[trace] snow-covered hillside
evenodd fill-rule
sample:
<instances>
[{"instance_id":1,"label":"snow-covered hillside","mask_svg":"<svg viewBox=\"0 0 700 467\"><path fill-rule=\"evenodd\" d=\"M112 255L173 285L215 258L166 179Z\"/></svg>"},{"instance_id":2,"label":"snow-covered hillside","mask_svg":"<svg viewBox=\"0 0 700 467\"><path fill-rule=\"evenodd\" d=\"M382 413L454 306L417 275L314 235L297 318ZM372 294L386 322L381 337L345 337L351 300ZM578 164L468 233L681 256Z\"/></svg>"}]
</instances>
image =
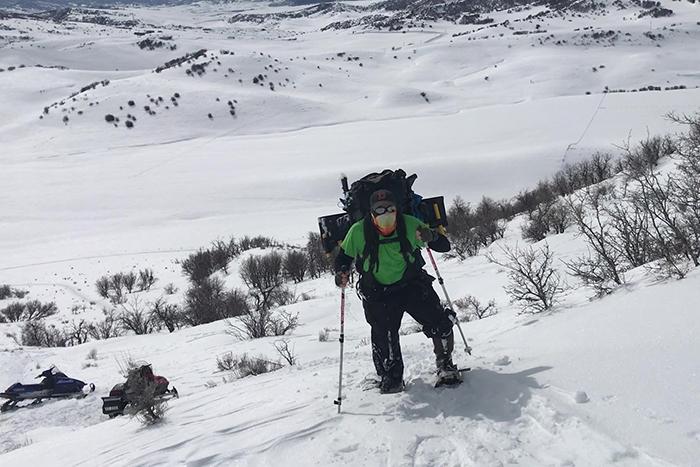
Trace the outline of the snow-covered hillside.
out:
<instances>
[{"instance_id":1,"label":"snow-covered hillside","mask_svg":"<svg viewBox=\"0 0 700 467\"><path fill-rule=\"evenodd\" d=\"M59 313L48 322L95 321L110 304L94 289L97 278L120 271L153 268L159 282L142 299L181 301L188 286L179 261L214 239L262 234L290 244L302 244L320 216L337 212L341 172L352 179L389 166L420 174L415 189L425 196L508 198L597 151L617 153L624 142L678 130L665 114L697 112L700 107L700 76L696 51L700 46L700 4L663 0L659 5L618 2L591 9L549 2L533 5L503 4L462 22L430 19L438 2L415 2L415 9L391 3L347 2L329 7L278 6L261 2L199 3L177 6L63 10L39 14L0 8L0 283L30 292L26 298L57 302ZM0 324L0 390L17 381L29 382L43 367L54 364L70 375L97 385L97 391L83 400L59 401L0 415L0 465L93 465L558 465L595 466L700 465L700 372L697 307L700 275L696 269L681 281L657 281L642 268L631 272L627 285L604 299L589 301L594 293L572 280L560 306L545 315L521 315L505 294L506 272L480 255L462 262L438 258L452 298L468 295L497 302L498 315L462 325L475 353L469 357L458 344L457 364L472 367L462 387L434 390L430 342L406 320L402 339L408 386L405 393L387 396L362 390L361 380L373 370L361 302L351 295L347 315L344 413L336 416L339 293L328 276L296 284L296 295L311 298L284 308L300 317L300 325L289 337L300 363L268 374L233 381L216 369L216 357L229 352L276 356L273 337L243 342L228 334L224 321L148 336L126 336L60 349L20 347L8 334L19 332L17 324ZM128 418L110 420L100 413L101 397L120 379L119 363L130 357L149 361L181 391L162 424L147 428ZM587 249L573 229L545 240L560 259L571 259ZM492 248L519 243L521 217ZM238 259L223 278L228 286L240 286L239 263L251 252ZM332 329L328 343L319 341L319 330ZM97 366L85 357L95 348ZM390 24L367 15L392 17Z\"/></svg>"}]
</instances>

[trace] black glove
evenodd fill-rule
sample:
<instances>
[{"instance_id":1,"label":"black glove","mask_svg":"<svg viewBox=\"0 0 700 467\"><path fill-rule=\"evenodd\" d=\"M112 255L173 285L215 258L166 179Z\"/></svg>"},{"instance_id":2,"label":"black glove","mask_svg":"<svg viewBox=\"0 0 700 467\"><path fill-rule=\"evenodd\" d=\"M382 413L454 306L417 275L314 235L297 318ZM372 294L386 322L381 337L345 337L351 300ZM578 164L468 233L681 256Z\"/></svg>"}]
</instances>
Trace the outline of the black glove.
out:
<instances>
[{"instance_id":1,"label":"black glove","mask_svg":"<svg viewBox=\"0 0 700 467\"><path fill-rule=\"evenodd\" d=\"M437 233L428 227L421 227L417 229L417 231L421 240L426 243L430 243L431 242L437 238Z\"/></svg>"},{"instance_id":2,"label":"black glove","mask_svg":"<svg viewBox=\"0 0 700 467\"><path fill-rule=\"evenodd\" d=\"M445 312L448 318L452 323L452 324L456 324L458 322L458 318L456 312L455 312L451 309L447 307L444 308Z\"/></svg>"},{"instance_id":3,"label":"black glove","mask_svg":"<svg viewBox=\"0 0 700 467\"><path fill-rule=\"evenodd\" d=\"M344 270L342 270L335 273L335 285L339 287L343 287L347 286L349 279L349 275L348 271Z\"/></svg>"}]
</instances>

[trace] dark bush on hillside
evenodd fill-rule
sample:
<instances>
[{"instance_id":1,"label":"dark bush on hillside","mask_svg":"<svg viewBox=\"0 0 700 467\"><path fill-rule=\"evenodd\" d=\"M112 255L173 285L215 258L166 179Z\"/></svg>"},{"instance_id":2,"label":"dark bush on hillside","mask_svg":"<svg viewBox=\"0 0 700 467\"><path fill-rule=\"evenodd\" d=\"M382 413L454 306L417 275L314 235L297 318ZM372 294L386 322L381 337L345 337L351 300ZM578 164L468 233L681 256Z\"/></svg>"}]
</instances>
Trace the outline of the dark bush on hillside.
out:
<instances>
[{"instance_id":1,"label":"dark bush on hillside","mask_svg":"<svg viewBox=\"0 0 700 467\"><path fill-rule=\"evenodd\" d=\"M308 265L308 271L311 278L316 278L327 272L332 272L333 268L332 264L334 260L328 255L326 255L322 247L320 234L315 232L309 232L306 245L304 251L307 257Z\"/></svg>"},{"instance_id":2,"label":"dark bush on hillside","mask_svg":"<svg viewBox=\"0 0 700 467\"><path fill-rule=\"evenodd\" d=\"M479 239L476 227L476 220L475 215L469 203L464 202L460 197L456 197L448 211L448 217L450 224L448 235L452 245L452 249L447 255L454 256L460 259L465 259L470 256L474 256L478 253L480 245Z\"/></svg>"},{"instance_id":3,"label":"dark bush on hillside","mask_svg":"<svg viewBox=\"0 0 700 467\"><path fill-rule=\"evenodd\" d=\"M283 310L275 312L269 309L255 309L251 308L246 314L242 315L236 320L229 321L229 333L240 339L253 339L271 336L282 336L298 327L298 314L293 315Z\"/></svg>"},{"instance_id":4,"label":"dark bush on hillside","mask_svg":"<svg viewBox=\"0 0 700 467\"><path fill-rule=\"evenodd\" d=\"M229 352L217 358L217 368L221 371L225 371L233 373L236 378L243 378L249 376L255 376L277 370L283 367L282 363L270 361L261 356L257 357L251 357L244 353L241 357L236 356Z\"/></svg>"},{"instance_id":5,"label":"dark bush on hillside","mask_svg":"<svg viewBox=\"0 0 700 467\"><path fill-rule=\"evenodd\" d=\"M649 138L640 142L639 145L633 148L625 148L625 153L621 163L623 169L626 174L633 178L642 176L650 170L653 170L661 159L670 155L676 152L676 144L670 136L662 137L658 137Z\"/></svg>"},{"instance_id":6,"label":"dark bush on hillside","mask_svg":"<svg viewBox=\"0 0 700 467\"><path fill-rule=\"evenodd\" d=\"M276 252L272 252L265 255L259 256L251 256L244 260L241 266L240 275L242 280L249 289L249 293L254 302L254 309L259 310L265 310L269 309L275 305L274 298L276 293L282 288L283 282L282 269L283 259L282 255Z\"/></svg>"},{"instance_id":7,"label":"dark bush on hillside","mask_svg":"<svg viewBox=\"0 0 700 467\"><path fill-rule=\"evenodd\" d=\"M272 238L263 236L258 236L252 237L244 236L238 243L241 252L247 251L253 249L258 248L262 249L282 246L279 242Z\"/></svg>"},{"instance_id":8,"label":"dark bush on hillside","mask_svg":"<svg viewBox=\"0 0 700 467\"><path fill-rule=\"evenodd\" d=\"M194 326L228 318L239 316L248 312L249 308L246 295L238 289L226 290L222 281L214 277L193 285L186 293L183 311L183 320L186 324Z\"/></svg>"},{"instance_id":9,"label":"dark bush on hillside","mask_svg":"<svg viewBox=\"0 0 700 467\"><path fill-rule=\"evenodd\" d=\"M107 339L115 337L119 337L122 333L119 321L113 310L103 309L104 319L91 324L88 331L91 337L96 340Z\"/></svg>"},{"instance_id":10,"label":"dark bush on hillside","mask_svg":"<svg viewBox=\"0 0 700 467\"><path fill-rule=\"evenodd\" d=\"M215 270L211 252L208 250L201 249L192 254L181 263L182 270L192 283L200 283L206 280Z\"/></svg>"},{"instance_id":11,"label":"dark bush on hillside","mask_svg":"<svg viewBox=\"0 0 700 467\"><path fill-rule=\"evenodd\" d=\"M528 222L523 225L522 232L523 238L534 241L539 241L545 238L548 234L553 233L557 234L563 233L568 226L571 225L571 215L568 207L562 200L552 201L540 204L532 212L528 214Z\"/></svg>"},{"instance_id":12,"label":"dark bush on hillside","mask_svg":"<svg viewBox=\"0 0 700 467\"><path fill-rule=\"evenodd\" d=\"M283 261L283 268L285 276L294 282L299 283L303 281L307 272L309 263L308 260L308 256L302 251L293 250L286 252Z\"/></svg>"},{"instance_id":13,"label":"dark bush on hillside","mask_svg":"<svg viewBox=\"0 0 700 467\"><path fill-rule=\"evenodd\" d=\"M122 282L125 288L128 293L132 293L136 284L137 280L137 276L135 272L131 271L126 273L122 273Z\"/></svg>"},{"instance_id":14,"label":"dark bush on hillside","mask_svg":"<svg viewBox=\"0 0 700 467\"><path fill-rule=\"evenodd\" d=\"M54 315L58 311L55 302L43 303L37 300L33 300L24 303L20 302L16 302L12 303L0 310L0 317L6 322L35 321Z\"/></svg>"},{"instance_id":15,"label":"dark bush on hillside","mask_svg":"<svg viewBox=\"0 0 700 467\"><path fill-rule=\"evenodd\" d=\"M178 305L174 304L169 304L161 298L154 303L151 309L150 314L155 323L158 328L165 328L171 333L184 326L184 316L182 311Z\"/></svg>"},{"instance_id":16,"label":"dark bush on hillside","mask_svg":"<svg viewBox=\"0 0 700 467\"><path fill-rule=\"evenodd\" d=\"M138 276L137 286L140 291L146 291L150 290L157 280L155 277L153 270L149 268L144 269L139 271Z\"/></svg>"},{"instance_id":17,"label":"dark bush on hillside","mask_svg":"<svg viewBox=\"0 0 700 467\"><path fill-rule=\"evenodd\" d=\"M21 333L21 343L25 346L48 347L66 347L68 339L64 331L58 329L53 325L48 325L42 320L37 321L28 321L22 326Z\"/></svg>"},{"instance_id":18,"label":"dark bush on hillside","mask_svg":"<svg viewBox=\"0 0 700 467\"><path fill-rule=\"evenodd\" d=\"M67 340L65 345L70 346L79 345L87 342L90 335L90 326L84 319L79 321L72 321L68 326L64 328L64 332Z\"/></svg>"},{"instance_id":19,"label":"dark bush on hillside","mask_svg":"<svg viewBox=\"0 0 700 467\"><path fill-rule=\"evenodd\" d=\"M119 324L124 331L131 331L138 335L150 334L158 330L157 324L153 317L137 297L134 298L121 305L118 317Z\"/></svg>"}]
</instances>

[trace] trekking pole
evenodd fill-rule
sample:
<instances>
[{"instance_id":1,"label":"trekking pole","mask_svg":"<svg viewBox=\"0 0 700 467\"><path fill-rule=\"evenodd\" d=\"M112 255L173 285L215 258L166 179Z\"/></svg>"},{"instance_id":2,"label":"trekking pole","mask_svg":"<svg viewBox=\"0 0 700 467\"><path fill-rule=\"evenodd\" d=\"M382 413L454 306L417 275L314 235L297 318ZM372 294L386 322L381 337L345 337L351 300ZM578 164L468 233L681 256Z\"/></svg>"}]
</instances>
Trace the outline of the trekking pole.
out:
<instances>
[{"instance_id":1,"label":"trekking pole","mask_svg":"<svg viewBox=\"0 0 700 467\"><path fill-rule=\"evenodd\" d=\"M437 275L438 281L441 286L450 310L454 311L453 305L446 288L444 282L444 280L441 275L434 257L431 249L427 248L428 253L433 267ZM456 324L461 336L464 343L466 352L470 355L472 350L468 344L464 334L459 323L459 319L456 319Z\"/></svg>"},{"instance_id":2,"label":"trekking pole","mask_svg":"<svg viewBox=\"0 0 700 467\"><path fill-rule=\"evenodd\" d=\"M340 357L339 374L338 397L333 403L338 406L338 414L342 413L341 412L342 396L342 386L343 364L344 331L345 309L345 293L346 287L344 284L341 288L340 320L340 335L339 339L340 345Z\"/></svg>"}]
</instances>

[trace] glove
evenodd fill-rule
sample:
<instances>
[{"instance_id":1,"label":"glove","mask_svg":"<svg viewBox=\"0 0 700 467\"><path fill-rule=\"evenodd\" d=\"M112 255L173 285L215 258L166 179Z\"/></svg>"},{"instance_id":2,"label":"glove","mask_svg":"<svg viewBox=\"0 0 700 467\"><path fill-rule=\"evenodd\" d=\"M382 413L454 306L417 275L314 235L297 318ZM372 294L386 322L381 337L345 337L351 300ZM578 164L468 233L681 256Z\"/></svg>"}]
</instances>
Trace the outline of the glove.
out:
<instances>
[{"instance_id":1,"label":"glove","mask_svg":"<svg viewBox=\"0 0 700 467\"><path fill-rule=\"evenodd\" d=\"M428 227L421 227L417 229L417 237L425 243L429 243L437 239L437 234L433 230Z\"/></svg>"},{"instance_id":2,"label":"glove","mask_svg":"<svg viewBox=\"0 0 700 467\"><path fill-rule=\"evenodd\" d=\"M349 273L346 271L338 271L335 275L335 285L339 287L343 287L347 286L349 279Z\"/></svg>"},{"instance_id":3,"label":"glove","mask_svg":"<svg viewBox=\"0 0 700 467\"><path fill-rule=\"evenodd\" d=\"M445 312L448 318L452 323L452 324L456 324L458 322L458 318L456 312L455 312L451 309L447 307L445 307Z\"/></svg>"}]
</instances>

